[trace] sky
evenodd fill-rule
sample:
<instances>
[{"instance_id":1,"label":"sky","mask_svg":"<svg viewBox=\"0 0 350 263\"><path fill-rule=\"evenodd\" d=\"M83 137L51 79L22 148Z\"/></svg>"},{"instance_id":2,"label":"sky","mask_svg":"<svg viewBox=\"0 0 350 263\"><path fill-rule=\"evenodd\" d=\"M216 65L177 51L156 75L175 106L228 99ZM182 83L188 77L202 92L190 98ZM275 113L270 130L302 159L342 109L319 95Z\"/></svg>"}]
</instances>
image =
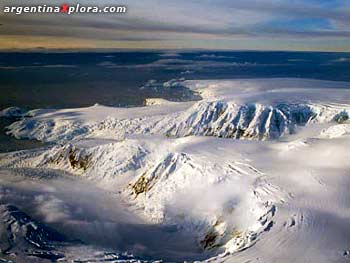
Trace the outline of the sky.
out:
<instances>
[{"instance_id":1,"label":"sky","mask_svg":"<svg viewBox=\"0 0 350 263\"><path fill-rule=\"evenodd\" d=\"M82 0L78 1L68 0L1 0L0 7L0 50L24 49L28 50L39 49L206 49L229 50L290 50L313 51L350 51L350 0L169 0ZM2 12L5 6L24 5L60 5L64 3L73 4L106 6L113 5L125 5L128 11L124 14L29 14L15 15Z\"/></svg>"}]
</instances>

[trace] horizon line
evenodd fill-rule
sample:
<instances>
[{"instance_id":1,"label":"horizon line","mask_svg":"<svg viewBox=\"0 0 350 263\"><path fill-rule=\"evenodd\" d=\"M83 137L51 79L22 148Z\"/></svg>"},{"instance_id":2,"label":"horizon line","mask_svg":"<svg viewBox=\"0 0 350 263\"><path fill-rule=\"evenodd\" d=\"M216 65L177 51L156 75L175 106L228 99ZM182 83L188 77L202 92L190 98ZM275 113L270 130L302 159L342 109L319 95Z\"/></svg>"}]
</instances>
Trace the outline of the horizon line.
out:
<instances>
[{"instance_id":1,"label":"horizon line","mask_svg":"<svg viewBox=\"0 0 350 263\"><path fill-rule=\"evenodd\" d=\"M301 50L273 49L269 50L269 49L264 50L260 49L217 49L195 48L179 48L171 49L161 48L157 49L151 48L44 48L22 49L17 48L9 49L0 49L0 53L81 53L89 53L112 52L118 53L127 52L153 52L157 53L162 52L176 52L180 53L193 52L285 52L308 53L350 53L350 50L339 51L331 50Z\"/></svg>"}]
</instances>

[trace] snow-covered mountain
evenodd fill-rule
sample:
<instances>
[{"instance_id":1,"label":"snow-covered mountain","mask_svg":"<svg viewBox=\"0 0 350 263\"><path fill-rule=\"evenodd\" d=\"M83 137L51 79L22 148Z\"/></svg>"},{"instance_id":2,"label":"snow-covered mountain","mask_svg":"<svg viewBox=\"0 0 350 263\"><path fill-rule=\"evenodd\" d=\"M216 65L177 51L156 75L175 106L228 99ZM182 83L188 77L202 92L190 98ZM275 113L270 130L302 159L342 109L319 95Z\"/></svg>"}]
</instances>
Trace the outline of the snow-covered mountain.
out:
<instances>
[{"instance_id":1,"label":"snow-covered mountain","mask_svg":"<svg viewBox=\"0 0 350 263\"><path fill-rule=\"evenodd\" d=\"M340 107L336 107L326 106L318 104L314 105L310 104L280 104L273 106L258 104L248 104L240 105L219 101L196 104L194 108L182 114L172 127L167 131L167 135L179 137L193 135L198 135L213 136L223 138L246 139L256 139L260 140L271 139L276 139L284 135L295 133L298 126L304 126L311 123L321 123L339 120L342 115L344 119L348 120L348 111Z\"/></svg>"},{"instance_id":2,"label":"snow-covered mountain","mask_svg":"<svg viewBox=\"0 0 350 263\"><path fill-rule=\"evenodd\" d=\"M74 119L44 118L40 116L32 118L26 118L12 124L9 128L8 134L20 138L28 138L46 141L65 142L90 136L96 136L103 137L107 133L108 138L121 139L126 135L137 134L153 134L164 135L168 137L203 136L212 136L222 138L226 138L254 140L261 140L276 139L282 136L295 133L298 127L308 125L306 124L336 122L341 123L349 119L350 109L348 105L335 104L331 105L310 103L282 103L275 105L266 105L257 103L243 104L237 104L231 101L209 101L205 100L197 103L182 112L135 118L126 118L120 119L116 116L108 116L100 122L94 123L83 123Z\"/></svg>"},{"instance_id":3,"label":"snow-covered mountain","mask_svg":"<svg viewBox=\"0 0 350 263\"><path fill-rule=\"evenodd\" d=\"M243 262L258 258L263 262L305 262L311 258L318 262L346 262L349 238L347 202L349 195L343 185L350 182L346 175L349 168L347 150L350 145L349 134L350 95L348 83L292 79L261 80L183 81L182 85L189 87L202 96L202 100L195 102L170 102L152 99L143 107L125 109L99 106L77 109L32 111L9 127L9 134L19 138L31 138L53 143L41 149L1 154L0 163L1 169L60 170L92 182L99 188L111 193L125 205L126 209L139 217L146 224L170 227L175 237L186 234L197 249L187 251L189 260L204 259L210 261L229 260ZM176 246L156 254L164 256L178 254ZM142 253L140 246L130 247L133 253Z\"/></svg>"}]
</instances>

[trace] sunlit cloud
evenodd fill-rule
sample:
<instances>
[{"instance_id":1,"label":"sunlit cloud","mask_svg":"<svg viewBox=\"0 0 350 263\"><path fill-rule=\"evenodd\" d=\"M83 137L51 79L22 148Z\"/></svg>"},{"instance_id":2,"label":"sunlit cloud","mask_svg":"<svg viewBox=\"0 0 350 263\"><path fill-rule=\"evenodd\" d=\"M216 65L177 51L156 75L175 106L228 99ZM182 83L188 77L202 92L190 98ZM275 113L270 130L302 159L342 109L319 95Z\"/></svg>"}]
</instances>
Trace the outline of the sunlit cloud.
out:
<instances>
[{"instance_id":1,"label":"sunlit cloud","mask_svg":"<svg viewBox=\"0 0 350 263\"><path fill-rule=\"evenodd\" d=\"M350 50L350 5L345 1L329 0L317 1L313 0L295 1L267 0L245 0L231 1L227 0L207 1L159 1L155 0L141 1L133 1L125 0L117 3L128 7L127 13L115 15L85 14L68 16L63 14L48 15L36 14L26 14L18 16L1 13L0 35L6 39L11 38L15 41L0 41L0 48L33 48L37 47L54 48L104 48L179 49L183 48L232 49L279 49L316 50ZM86 0L83 5L115 5L115 1L107 0L102 1L92 0ZM1 9L7 5L24 4L21 0L4 0L0 5ZM29 38L32 44L22 47L19 39ZM25 4L43 4L43 1L29 0ZM75 3L75 1L65 1L57 0L54 4L69 3ZM58 40L56 45L50 44L54 38Z\"/></svg>"}]
</instances>

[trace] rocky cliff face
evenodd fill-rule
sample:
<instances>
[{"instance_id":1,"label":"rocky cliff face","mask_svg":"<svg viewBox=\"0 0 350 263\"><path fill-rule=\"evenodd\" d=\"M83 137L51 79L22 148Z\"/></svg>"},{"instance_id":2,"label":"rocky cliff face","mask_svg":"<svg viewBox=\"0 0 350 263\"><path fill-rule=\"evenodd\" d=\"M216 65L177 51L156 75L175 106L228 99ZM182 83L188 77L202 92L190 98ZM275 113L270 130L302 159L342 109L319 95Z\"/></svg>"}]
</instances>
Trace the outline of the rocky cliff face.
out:
<instances>
[{"instance_id":1,"label":"rocky cliff face","mask_svg":"<svg viewBox=\"0 0 350 263\"><path fill-rule=\"evenodd\" d=\"M169 129L167 135L179 137L193 135L216 136L216 137L240 139L255 139L259 140L274 139L289 133L294 133L296 127L304 125L318 118L318 113L309 105L280 104L275 106L270 106L258 104L251 104L239 105L232 103L219 101L213 102L203 102L196 105L191 109L181 115L175 125Z\"/></svg>"}]
</instances>

